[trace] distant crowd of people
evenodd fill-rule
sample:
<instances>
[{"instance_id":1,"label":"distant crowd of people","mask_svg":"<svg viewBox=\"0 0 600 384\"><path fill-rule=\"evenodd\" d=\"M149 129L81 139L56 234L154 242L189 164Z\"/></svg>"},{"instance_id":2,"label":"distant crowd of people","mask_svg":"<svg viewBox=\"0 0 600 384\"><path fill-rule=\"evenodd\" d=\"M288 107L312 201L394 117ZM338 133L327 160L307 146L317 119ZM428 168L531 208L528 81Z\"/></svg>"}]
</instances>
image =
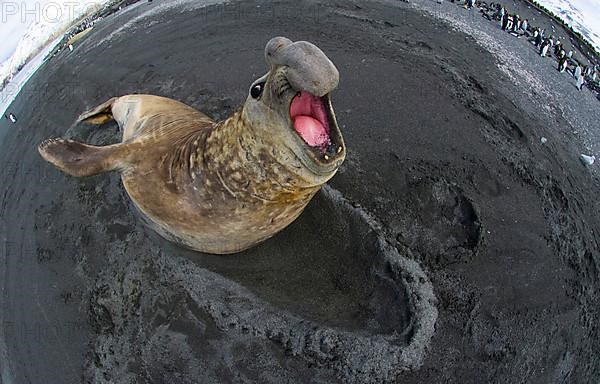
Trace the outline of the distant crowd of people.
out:
<instances>
[{"instance_id":1,"label":"distant crowd of people","mask_svg":"<svg viewBox=\"0 0 600 384\"><path fill-rule=\"evenodd\" d=\"M507 30L518 35L522 34L530 38L530 40L538 49L541 57L553 56L549 53L552 49L557 60L557 70L561 72L569 71L575 79L577 87L580 91L588 81L595 82L597 78L597 64L592 66L588 65L583 66L577 61L573 59L573 50L565 47L559 38L554 38L554 35L545 36L545 30L538 27L530 27L527 19L521 21L518 14L509 15L505 7L499 6L497 13L502 30Z\"/></svg>"},{"instance_id":2,"label":"distant crowd of people","mask_svg":"<svg viewBox=\"0 0 600 384\"><path fill-rule=\"evenodd\" d=\"M555 38L552 34L548 34L544 29L538 27L532 26L527 18L523 19L516 13L510 14L504 6L498 3L493 3L488 4L483 1L473 0L463 0L465 9L478 7L484 17L491 21L499 22L501 29L517 37L526 37L532 44L536 46L541 57L552 57L552 52L557 61L557 70L560 72L566 72L571 74L576 82L576 86L580 91L585 86L597 92L600 92L600 84L598 81L598 65L594 64L584 65L574 58L574 53L572 48L567 48L559 38Z\"/></svg>"}]
</instances>

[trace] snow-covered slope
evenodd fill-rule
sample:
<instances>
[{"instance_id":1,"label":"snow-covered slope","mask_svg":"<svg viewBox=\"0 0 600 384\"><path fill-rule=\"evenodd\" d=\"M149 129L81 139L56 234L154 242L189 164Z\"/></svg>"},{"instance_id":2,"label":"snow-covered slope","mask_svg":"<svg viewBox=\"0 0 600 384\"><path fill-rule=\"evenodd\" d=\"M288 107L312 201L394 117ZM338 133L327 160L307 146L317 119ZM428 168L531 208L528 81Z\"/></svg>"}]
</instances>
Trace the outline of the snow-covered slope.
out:
<instances>
[{"instance_id":1,"label":"snow-covered slope","mask_svg":"<svg viewBox=\"0 0 600 384\"><path fill-rule=\"evenodd\" d=\"M11 80L4 89L0 90L0 118L4 115L8 107L16 97L27 81L43 63L45 57L61 40L62 36L59 36L35 55Z\"/></svg>"},{"instance_id":2,"label":"snow-covered slope","mask_svg":"<svg viewBox=\"0 0 600 384\"><path fill-rule=\"evenodd\" d=\"M12 23L11 30L22 28L22 35L15 49L4 62L0 63L0 84L4 83L5 79L11 80L0 92L0 117L4 114L6 109L14 99L28 79L39 67L48 53L60 42L64 32L83 16L92 13L111 0L80 0L74 1L51 2L53 7L62 6L61 11L55 11L54 15L44 14L42 5L39 8L40 12L29 20L25 16L25 21L19 24L20 18L24 17L20 12L10 15L2 15L8 17L18 18L15 20L7 20ZM28 10L34 7L30 2ZM4 29L0 25L0 32Z\"/></svg>"},{"instance_id":3,"label":"snow-covered slope","mask_svg":"<svg viewBox=\"0 0 600 384\"><path fill-rule=\"evenodd\" d=\"M562 19L575 30L579 32L600 51L600 0L536 0L542 5L551 11Z\"/></svg>"},{"instance_id":4,"label":"snow-covered slope","mask_svg":"<svg viewBox=\"0 0 600 384\"><path fill-rule=\"evenodd\" d=\"M28 27L24 35L19 42L15 51L9 59L0 64L0 81L3 81L4 79L13 75L19 66L23 65L28 58L44 45L55 31L57 25L46 25L39 21L34 21Z\"/></svg>"},{"instance_id":5,"label":"snow-covered slope","mask_svg":"<svg viewBox=\"0 0 600 384\"><path fill-rule=\"evenodd\" d=\"M83 14L88 14L102 6L108 0L80 0L75 2L71 1L57 2L52 2L53 6L61 7L59 12L57 7L51 16L48 12L44 12L45 7L38 7L39 11L32 17L27 17L18 12L13 15L3 15L3 17L10 18L25 18L25 22L21 23L20 27L24 31L15 50L9 58L0 64L0 84L7 78L11 78L23 64L40 50L53 39L70 27L73 22L80 18Z\"/></svg>"}]
</instances>

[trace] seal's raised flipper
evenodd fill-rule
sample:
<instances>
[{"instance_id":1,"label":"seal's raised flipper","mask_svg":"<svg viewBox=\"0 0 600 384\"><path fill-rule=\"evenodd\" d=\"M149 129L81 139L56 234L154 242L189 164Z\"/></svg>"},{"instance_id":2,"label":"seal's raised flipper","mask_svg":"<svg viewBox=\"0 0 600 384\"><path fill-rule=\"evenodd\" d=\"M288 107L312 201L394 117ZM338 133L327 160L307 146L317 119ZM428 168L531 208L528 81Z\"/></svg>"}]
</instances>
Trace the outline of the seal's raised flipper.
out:
<instances>
[{"instance_id":1,"label":"seal's raised flipper","mask_svg":"<svg viewBox=\"0 0 600 384\"><path fill-rule=\"evenodd\" d=\"M97 125L103 124L113 119L112 110L112 106L117 99L117 97L114 97L96 107L84 112L78 117L77 122L84 122Z\"/></svg>"},{"instance_id":2,"label":"seal's raised flipper","mask_svg":"<svg viewBox=\"0 0 600 384\"><path fill-rule=\"evenodd\" d=\"M89 176L113 170L120 168L120 158L118 149L123 146L119 144L100 147L85 144L70 140L62 139L47 139L38 146L38 150L43 158L68 174L79 177L84 176Z\"/></svg>"}]
</instances>

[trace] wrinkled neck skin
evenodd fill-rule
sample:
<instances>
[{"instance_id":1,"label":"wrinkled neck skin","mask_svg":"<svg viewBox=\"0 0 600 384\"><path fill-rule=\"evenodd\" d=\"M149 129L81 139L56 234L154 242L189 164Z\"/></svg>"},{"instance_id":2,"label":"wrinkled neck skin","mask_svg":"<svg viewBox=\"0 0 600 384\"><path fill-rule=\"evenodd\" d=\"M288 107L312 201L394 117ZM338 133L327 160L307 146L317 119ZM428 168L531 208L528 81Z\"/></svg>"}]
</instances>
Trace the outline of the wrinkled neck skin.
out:
<instances>
[{"instance_id":1,"label":"wrinkled neck skin","mask_svg":"<svg viewBox=\"0 0 600 384\"><path fill-rule=\"evenodd\" d=\"M215 125L206 138L204 150L204 165L206 174L223 187L232 197L242 200L259 200L265 202L290 203L300 201L303 194L307 202L333 174L320 180L309 171L278 136L261 134L261 132L269 132L263 127L257 129L249 124L244 109L236 112L228 119ZM266 115L265 122L274 121Z\"/></svg>"}]
</instances>

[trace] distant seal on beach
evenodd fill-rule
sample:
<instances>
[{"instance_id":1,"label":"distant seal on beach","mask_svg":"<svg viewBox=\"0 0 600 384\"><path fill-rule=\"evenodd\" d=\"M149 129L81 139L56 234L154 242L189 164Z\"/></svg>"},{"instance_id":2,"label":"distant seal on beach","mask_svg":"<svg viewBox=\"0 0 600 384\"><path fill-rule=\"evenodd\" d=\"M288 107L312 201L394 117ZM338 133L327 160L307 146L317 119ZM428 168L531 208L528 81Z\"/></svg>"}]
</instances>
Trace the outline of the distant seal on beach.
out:
<instances>
[{"instance_id":1,"label":"distant seal on beach","mask_svg":"<svg viewBox=\"0 0 600 384\"><path fill-rule=\"evenodd\" d=\"M250 85L248 97L241 109L222 122L217 122L187 105L171 99L150 95L129 95L113 98L81 115L78 120L94 124L103 124L114 118L122 130L122 143L100 147L63 139L50 139L41 143L38 149L43 158L70 175L82 177L114 170L119 171L126 191L149 225L165 238L191 249L209 253L226 254L241 251L269 238L295 220L322 185L334 175L345 158L346 149L332 106L330 93L338 86L339 75L335 66L317 46L305 41L293 42L283 36L270 39L265 48L265 57L269 71Z\"/></svg>"}]
</instances>

